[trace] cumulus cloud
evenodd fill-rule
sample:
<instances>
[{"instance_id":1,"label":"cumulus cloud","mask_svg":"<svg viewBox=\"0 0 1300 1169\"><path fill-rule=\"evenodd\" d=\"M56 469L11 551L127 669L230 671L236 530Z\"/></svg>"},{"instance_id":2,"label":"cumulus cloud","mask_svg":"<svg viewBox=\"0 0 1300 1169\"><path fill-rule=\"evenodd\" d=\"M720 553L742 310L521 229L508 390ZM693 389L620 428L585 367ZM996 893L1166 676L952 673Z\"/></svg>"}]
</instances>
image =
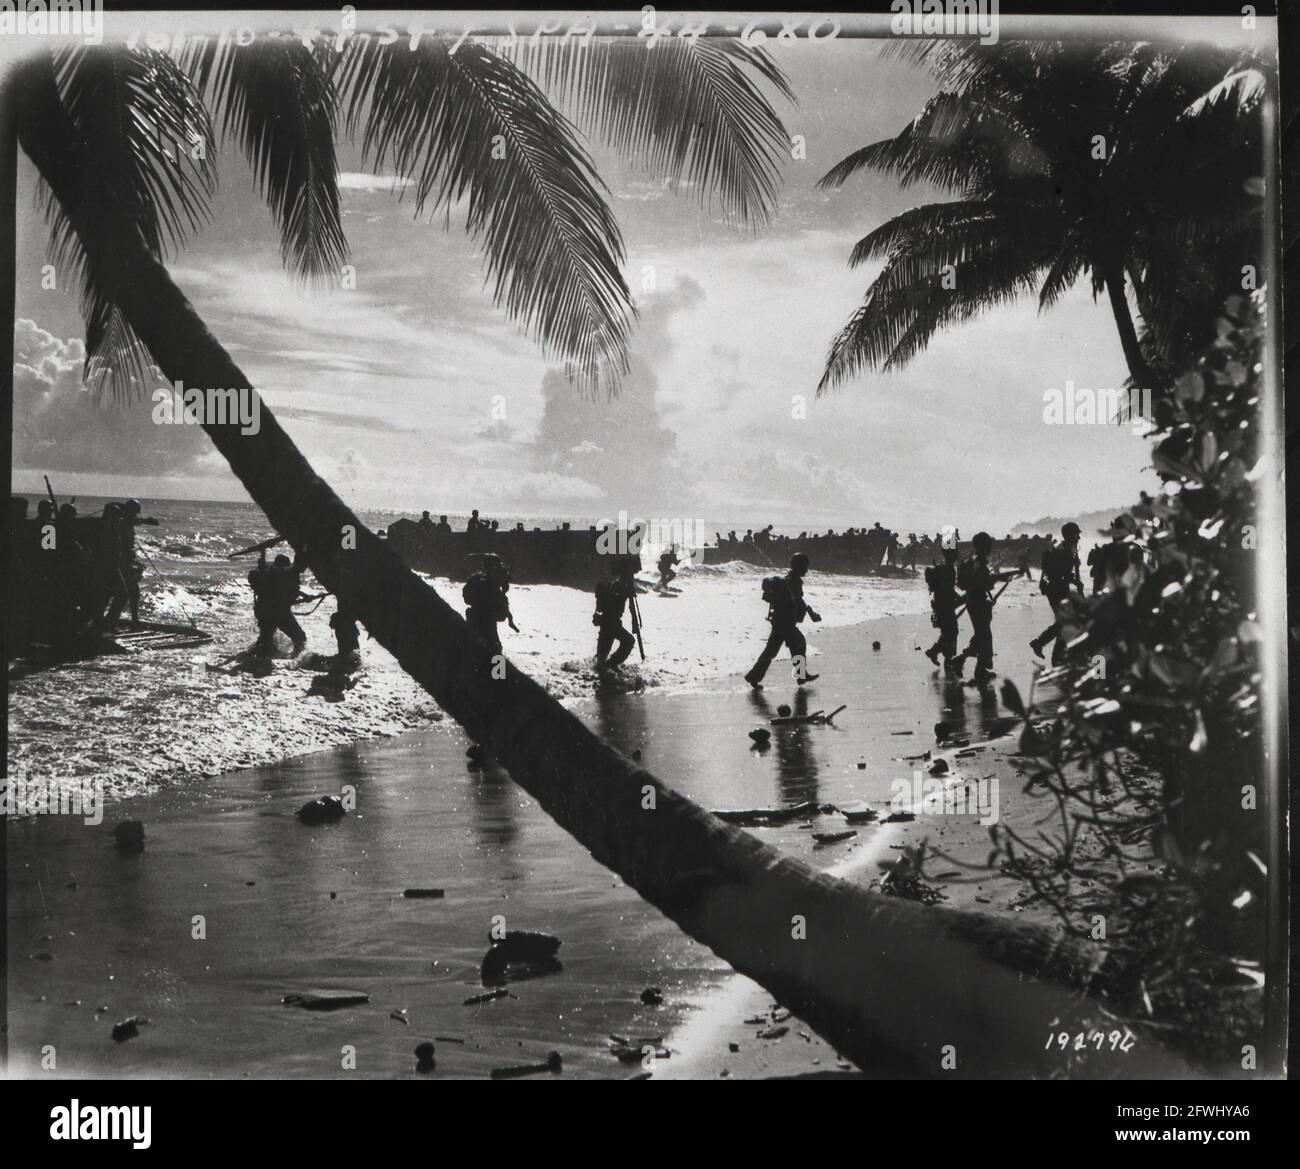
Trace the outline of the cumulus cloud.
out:
<instances>
[{"instance_id":1,"label":"cumulus cloud","mask_svg":"<svg viewBox=\"0 0 1300 1169\"><path fill-rule=\"evenodd\" d=\"M542 383L543 415L532 445L534 470L579 479L595 487L611 508L630 507L664 510L666 514L683 514L692 503L694 474L678 449L675 432L665 424L659 396L659 375L673 349L668 324L679 314L697 308L704 300L703 288L693 279L682 276L670 290L650 296L642 303L639 323L631 344L630 367L615 398L597 401L581 397L558 370L547 371Z\"/></svg>"},{"instance_id":2,"label":"cumulus cloud","mask_svg":"<svg viewBox=\"0 0 1300 1169\"><path fill-rule=\"evenodd\" d=\"M343 172L338 175L338 186L340 190L351 190L369 193L386 192L405 189L414 185L413 180L395 175L379 175L362 172Z\"/></svg>"},{"instance_id":3,"label":"cumulus cloud","mask_svg":"<svg viewBox=\"0 0 1300 1169\"><path fill-rule=\"evenodd\" d=\"M16 470L100 472L145 476L189 473L212 447L199 427L158 425L152 421L152 404L148 394L126 406L99 404L81 385L86 351L80 338L61 339L26 318L15 321L13 458Z\"/></svg>"}]
</instances>

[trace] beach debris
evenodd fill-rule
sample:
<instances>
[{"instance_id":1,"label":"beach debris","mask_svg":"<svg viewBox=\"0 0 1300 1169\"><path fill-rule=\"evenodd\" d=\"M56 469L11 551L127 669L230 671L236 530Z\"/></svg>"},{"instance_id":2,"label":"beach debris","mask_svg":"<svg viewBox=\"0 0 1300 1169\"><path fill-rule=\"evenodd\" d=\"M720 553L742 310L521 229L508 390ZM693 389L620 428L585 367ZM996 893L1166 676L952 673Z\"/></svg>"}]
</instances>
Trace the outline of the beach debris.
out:
<instances>
[{"instance_id":1,"label":"beach debris","mask_svg":"<svg viewBox=\"0 0 1300 1169\"><path fill-rule=\"evenodd\" d=\"M54 955L48 951L39 951L28 956L31 958L40 961L54 961Z\"/></svg>"},{"instance_id":2,"label":"beach debris","mask_svg":"<svg viewBox=\"0 0 1300 1169\"><path fill-rule=\"evenodd\" d=\"M664 1001L664 997L662 991L657 987L651 986L646 988L641 992L640 999L643 1004L649 1006L656 1006L661 1005Z\"/></svg>"},{"instance_id":3,"label":"beach debris","mask_svg":"<svg viewBox=\"0 0 1300 1169\"><path fill-rule=\"evenodd\" d=\"M433 1072L436 1066L436 1053L435 1044L430 1041L423 1041L413 1050L416 1057L416 1071L423 1073Z\"/></svg>"},{"instance_id":4,"label":"beach debris","mask_svg":"<svg viewBox=\"0 0 1300 1169\"><path fill-rule=\"evenodd\" d=\"M758 748L765 748L770 746L771 732L765 728L757 728L749 732L749 737Z\"/></svg>"},{"instance_id":5,"label":"beach debris","mask_svg":"<svg viewBox=\"0 0 1300 1169\"><path fill-rule=\"evenodd\" d=\"M662 1036L625 1038L611 1035L610 1052L622 1063L639 1063L651 1055L656 1059L665 1059L671 1056L670 1050L662 1045Z\"/></svg>"},{"instance_id":6,"label":"beach debris","mask_svg":"<svg viewBox=\"0 0 1300 1169\"><path fill-rule=\"evenodd\" d=\"M543 1074L547 1073L557 1075L561 1073L563 1064L562 1058L559 1052L553 1050L548 1053L545 1063L533 1065L510 1066L491 1069L490 1078L495 1080L516 1078L538 1074Z\"/></svg>"},{"instance_id":7,"label":"beach debris","mask_svg":"<svg viewBox=\"0 0 1300 1169\"><path fill-rule=\"evenodd\" d=\"M117 848L123 852L136 853L141 852L144 847L145 832L143 823L135 820L126 820L117 824L114 829L114 837Z\"/></svg>"},{"instance_id":8,"label":"beach debris","mask_svg":"<svg viewBox=\"0 0 1300 1169\"><path fill-rule=\"evenodd\" d=\"M895 811L883 819L881 823L898 823L915 821L916 817L914 813L907 811Z\"/></svg>"},{"instance_id":9,"label":"beach debris","mask_svg":"<svg viewBox=\"0 0 1300 1169\"><path fill-rule=\"evenodd\" d=\"M718 810L711 813L725 822L741 826L768 826L818 814L820 810L819 805L811 800L786 808L780 808L728 810Z\"/></svg>"},{"instance_id":10,"label":"beach debris","mask_svg":"<svg viewBox=\"0 0 1300 1169\"><path fill-rule=\"evenodd\" d=\"M746 1025L765 1025L768 1021L767 1017L763 1015L758 1015L745 1018L742 1022Z\"/></svg>"},{"instance_id":11,"label":"beach debris","mask_svg":"<svg viewBox=\"0 0 1300 1169\"><path fill-rule=\"evenodd\" d=\"M740 1044L733 1041L728 1043L728 1051L733 1054L740 1052Z\"/></svg>"},{"instance_id":12,"label":"beach debris","mask_svg":"<svg viewBox=\"0 0 1300 1169\"><path fill-rule=\"evenodd\" d=\"M940 776L948 774L949 770L949 766L946 760L941 758L934 760L928 770L931 776Z\"/></svg>"},{"instance_id":13,"label":"beach debris","mask_svg":"<svg viewBox=\"0 0 1300 1169\"><path fill-rule=\"evenodd\" d=\"M934 732L936 741L942 741L950 732L951 728L948 722L941 720L934 725Z\"/></svg>"},{"instance_id":14,"label":"beach debris","mask_svg":"<svg viewBox=\"0 0 1300 1169\"><path fill-rule=\"evenodd\" d=\"M878 641L872 641L872 651L878 652L881 648L881 643Z\"/></svg>"},{"instance_id":15,"label":"beach debris","mask_svg":"<svg viewBox=\"0 0 1300 1169\"><path fill-rule=\"evenodd\" d=\"M901 857L897 861L881 864L887 871L881 883L881 888L884 893L930 905L946 899L946 894L925 882L922 878L925 850L924 841L919 848L905 848Z\"/></svg>"},{"instance_id":16,"label":"beach debris","mask_svg":"<svg viewBox=\"0 0 1300 1169\"><path fill-rule=\"evenodd\" d=\"M849 824L870 823L878 819L878 812L863 801L859 801L839 806L837 810Z\"/></svg>"},{"instance_id":17,"label":"beach debris","mask_svg":"<svg viewBox=\"0 0 1300 1169\"><path fill-rule=\"evenodd\" d=\"M843 830L834 832L820 833L813 833L813 838L816 847L832 845L857 836L857 832L853 830Z\"/></svg>"},{"instance_id":18,"label":"beach debris","mask_svg":"<svg viewBox=\"0 0 1300 1169\"><path fill-rule=\"evenodd\" d=\"M631 752L630 757L633 761L641 761L642 757L642 748L636 748Z\"/></svg>"},{"instance_id":19,"label":"beach debris","mask_svg":"<svg viewBox=\"0 0 1300 1169\"><path fill-rule=\"evenodd\" d=\"M408 888L403 891L403 897L409 899L443 899L445 894L445 890L438 888Z\"/></svg>"},{"instance_id":20,"label":"beach debris","mask_svg":"<svg viewBox=\"0 0 1300 1169\"><path fill-rule=\"evenodd\" d=\"M780 1039L789 1033L790 1027L783 1025L771 1025L758 1032L757 1036L759 1039L772 1040Z\"/></svg>"},{"instance_id":21,"label":"beach debris","mask_svg":"<svg viewBox=\"0 0 1300 1169\"><path fill-rule=\"evenodd\" d=\"M291 993L282 998L282 1005L294 1006L311 1011L332 1011L367 1004L370 1000L370 995L363 992L343 991Z\"/></svg>"},{"instance_id":22,"label":"beach debris","mask_svg":"<svg viewBox=\"0 0 1300 1169\"><path fill-rule=\"evenodd\" d=\"M842 710L846 709L846 705L841 705L828 714L822 710L818 710L810 714L780 716L770 720L771 725L833 725L833 720Z\"/></svg>"},{"instance_id":23,"label":"beach debris","mask_svg":"<svg viewBox=\"0 0 1300 1169\"><path fill-rule=\"evenodd\" d=\"M408 1009L404 1008L400 1009L395 1009L390 1012L389 1018L409 1026Z\"/></svg>"},{"instance_id":24,"label":"beach debris","mask_svg":"<svg viewBox=\"0 0 1300 1169\"><path fill-rule=\"evenodd\" d=\"M791 707L787 704L783 703L778 705L777 712L778 717L787 718L793 714Z\"/></svg>"},{"instance_id":25,"label":"beach debris","mask_svg":"<svg viewBox=\"0 0 1300 1169\"><path fill-rule=\"evenodd\" d=\"M510 980L522 980L559 972L563 968L557 956L562 941L556 937L545 933L520 930L507 931L501 939L490 939L491 947L482 962L480 972L483 986L499 986Z\"/></svg>"},{"instance_id":26,"label":"beach debris","mask_svg":"<svg viewBox=\"0 0 1300 1169\"><path fill-rule=\"evenodd\" d=\"M867 767L867 763L864 755L860 757L856 767L860 770L865 770Z\"/></svg>"},{"instance_id":27,"label":"beach debris","mask_svg":"<svg viewBox=\"0 0 1300 1169\"><path fill-rule=\"evenodd\" d=\"M303 824L312 825L335 822L346 816L346 809L340 797L329 795L311 801L301 807L296 814Z\"/></svg>"},{"instance_id":28,"label":"beach debris","mask_svg":"<svg viewBox=\"0 0 1300 1169\"><path fill-rule=\"evenodd\" d=\"M771 1009L771 1017L773 1022L778 1023L784 1022L791 1017L791 1011L774 1003Z\"/></svg>"},{"instance_id":29,"label":"beach debris","mask_svg":"<svg viewBox=\"0 0 1300 1169\"><path fill-rule=\"evenodd\" d=\"M460 1045L464 1045L466 1041L464 1038L438 1035L434 1037L437 1042L450 1043Z\"/></svg>"},{"instance_id":30,"label":"beach debris","mask_svg":"<svg viewBox=\"0 0 1300 1169\"><path fill-rule=\"evenodd\" d=\"M517 997L504 988L498 988L486 992L470 996L463 1003L464 1006L477 1005L486 1002L505 997L509 997L513 998Z\"/></svg>"},{"instance_id":31,"label":"beach debris","mask_svg":"<svg viewBox=\"0 0 1300 1169\"><path fill-rule=\"evenodd\" d=\"M119 1044L139 1036L139 1027L150 1023L147 1018L139 1016L131 1016L114 1025L111 1034L112 1039Z\"/></svg>"}]
</instances>

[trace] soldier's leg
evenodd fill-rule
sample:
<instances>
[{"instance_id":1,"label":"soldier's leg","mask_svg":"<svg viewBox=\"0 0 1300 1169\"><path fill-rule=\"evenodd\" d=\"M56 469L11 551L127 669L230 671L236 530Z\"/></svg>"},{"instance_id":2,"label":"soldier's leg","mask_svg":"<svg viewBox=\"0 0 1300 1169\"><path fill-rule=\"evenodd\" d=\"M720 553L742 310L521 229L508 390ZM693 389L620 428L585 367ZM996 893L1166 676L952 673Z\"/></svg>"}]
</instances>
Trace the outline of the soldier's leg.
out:
<instances>
[{"instance_id":1,"label":"soldier's leg","mask_svg":"<svg viewBox=\"0 0 1300 1169\"><path fill-rule=\"evenodd\" d=\"M993 672L993 646L991 626L992 612L978 612L972 615L975 632L972 642L975 648L976 664L977 672Z\"/></svg>"},{"instance_id":2,"label":"soldier's leg","mask_svg":"<svg viewBox=\"0 0 1300 1169\"><path fill-rule=\"evenodd\" d=\"M276 615L275 625L289 637L296 647L306 643L306 635L290 609L286 608Z\"/></svg>"},{"instance_id":3,"label":"soldier's leg","mask_svg":"<svg viewBox=\"0 0 1300 1169\"><path fill-rule=\"evenodd\" d=\"M779 626L773 625L763 649L756 663L745 676L745 680L752 685L761 682L772 662L785 640L785 630Z\"/></svg>"},{"instance_id":4,"label":"soldier's leg","mask_svg":"<svg viewBox=\"0 0 1300 1169\"><path fill-rule=\"evenodd\" d=\"M612 631L619 644L609 660L610 666L618 666L627 659L635 645L635 637L620 624Z\"/></svg>"},{"instance_id":5,"label":"soldier's leg","mask_svg":"<svg viewBox=\"0 0 1300 1169\"><path fill-rule=\"evenodd\" d=\"M596 664L598 669L604 668L614 637L613 631L609 626L601 625L598 629L598 634L596 650Z\"/></svg>"},{"instance_id":6,"label":"soldier's leg","mask_svg":"<svg viewBox=\"0 0 1300 1169\"><path fill-rule=\"evenodd\" d=\"M789 649L792 661L792 670L796 681L801 684L805 681L814 680L817 676L810 673L808 669L806 639L797 625L793 625L786 631L785 642Z\"/></svg>"}]
</instances>

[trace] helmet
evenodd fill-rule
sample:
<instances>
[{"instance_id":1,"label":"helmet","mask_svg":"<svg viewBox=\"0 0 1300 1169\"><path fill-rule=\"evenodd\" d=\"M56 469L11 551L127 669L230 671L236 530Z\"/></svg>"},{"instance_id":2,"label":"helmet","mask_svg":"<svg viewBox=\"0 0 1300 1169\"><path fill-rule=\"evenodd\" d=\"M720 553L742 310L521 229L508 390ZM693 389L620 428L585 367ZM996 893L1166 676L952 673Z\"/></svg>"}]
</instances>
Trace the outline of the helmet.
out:
<instances>
[{"instance_id":1,"label":"helmet","mask_svg":"<svg viewBox=\"0 0 1300 1169\"><path fill-rule=\"evenodd\" d=\"M980 531L975 534L972 538L972 545L977 552L986 553L992 549L992 539L988 532Z\"/></svg>"},{"instance_id":2,"label":"helmet","mask_svg":"<svg viewBox=\"0 0 1300 1169\"><path fill-rule=\"evenodd\" d=\"M792 555L790 561L790 568L797 571L802 570L806 571L809 567L810 562L807 554L800 552Z\"/></svg>"},{"instance_id":3,"label":"helmet","mask_svg":"<svg viewBox=\"0 0 1300 1169\"><path fill-rule=\"evenodd\" d=\"M285 554L280 554L275 557L273 564L277 567L288 567L292 564L290 560Z\"/></svg>"},{"instance_id":4,"label":"helmet","mask_svg":"<svg viewBox=\"0 0 1300 1169\"><path fill-rule=\"evenodd\" d=\"M1080 526L1073 522L1068 522L1062 526L1061 533L1065 539L1078 538L1081 533Z\"/></svg>"}]
</instances>

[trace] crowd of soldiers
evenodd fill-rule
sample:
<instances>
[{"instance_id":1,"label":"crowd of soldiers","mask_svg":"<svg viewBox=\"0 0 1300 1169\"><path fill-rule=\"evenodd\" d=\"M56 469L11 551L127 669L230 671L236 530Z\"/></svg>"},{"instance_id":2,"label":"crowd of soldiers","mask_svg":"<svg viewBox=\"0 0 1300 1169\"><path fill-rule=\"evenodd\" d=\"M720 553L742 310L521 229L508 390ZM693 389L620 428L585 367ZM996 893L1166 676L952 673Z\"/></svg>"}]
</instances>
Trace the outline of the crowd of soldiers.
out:
<instances>
[{"instance_id":1,"label":"crowd of soldiers","mask_svg":"<svg viewBox=\"0 0 1300 1169\"><path fill-rule=\"evenodd\" d=\"M142 516L140 501L109 502L99 515L80 516L74 502L57 505L53 498L39 500L35 516L29 516L29 500L11 495L8 518L10 604L6 616L6 632L11 655L33 645L61 651L92 644L119 628L124 610L129 612L132 626L140 625L140 584L143 568L136 555L134 528L140 525L156 525L158 520Z\"/></svg>"},{"instance_id":2,"label":"crowd of soldiers","mask_svg":"<svg viewBox=\"0 0 1300 1169\"><path fill-rule=\"evenodd\" d=\"M959 533L953 530L933 538L911 534L905 548L894 534L891 546L900 545L897 563L904 564L924 552L940 557L925 570L937 640L924 653L949 676L961 678L967 661L974 660L974 679L981 682L993 676L993 610L1000 593L1014 578L1030 574L1027 553L1013 569L992 567L993 538L984 530L973 535L970 554L959 561ZM821 616L804 598L804 580L812 565L807 553L795 552L785 576L764 578L761 588L769 626L760 655L744 679L758 691L771 664L783 647L791 654L796 682L802 685L819 677L807 671L807 642L799 626L806 620L819 623ZM639 584L640 556L610 555L608 573L595 585L596 670L602 677L625 662L640 641ZM1080 528L1069 522L1043 554L1039 587L1051 606L1053 620L1029 645L1040 659L1049 648L1052 664L1060 664L1065 652L1063 617L1071 597L1083 593L1079 554ZM300 598L301 552L292 562L284 555L267 565L265 548L258 566L250 573L261 644L269 644L279 629L301 650L305 637L290 608ZM503 652L499 626L504 623L518 633L509 605L510 572L502 558L494 553L479 553L479 568L469 576L462 589L468 627L496 654ZM1095 547L1087 559L1094 593L1110 587L1130 564L1131 546L1125 542L1123 520L1117 520L1112 544ZM357 645L356 620L340 608L331 622L339 641L339 654L355 652ZM659 591L667 589L679 562L676 547L664 550L659 559ZM972 631L965 647L958 652L960 615L965 611ZM446 515L435 524L425 511L421 525L451 532ZM745 535L759 544L771 542L771 527ZM468 530L493 530L475 511Z\"/></svg>"}]
</instances>

